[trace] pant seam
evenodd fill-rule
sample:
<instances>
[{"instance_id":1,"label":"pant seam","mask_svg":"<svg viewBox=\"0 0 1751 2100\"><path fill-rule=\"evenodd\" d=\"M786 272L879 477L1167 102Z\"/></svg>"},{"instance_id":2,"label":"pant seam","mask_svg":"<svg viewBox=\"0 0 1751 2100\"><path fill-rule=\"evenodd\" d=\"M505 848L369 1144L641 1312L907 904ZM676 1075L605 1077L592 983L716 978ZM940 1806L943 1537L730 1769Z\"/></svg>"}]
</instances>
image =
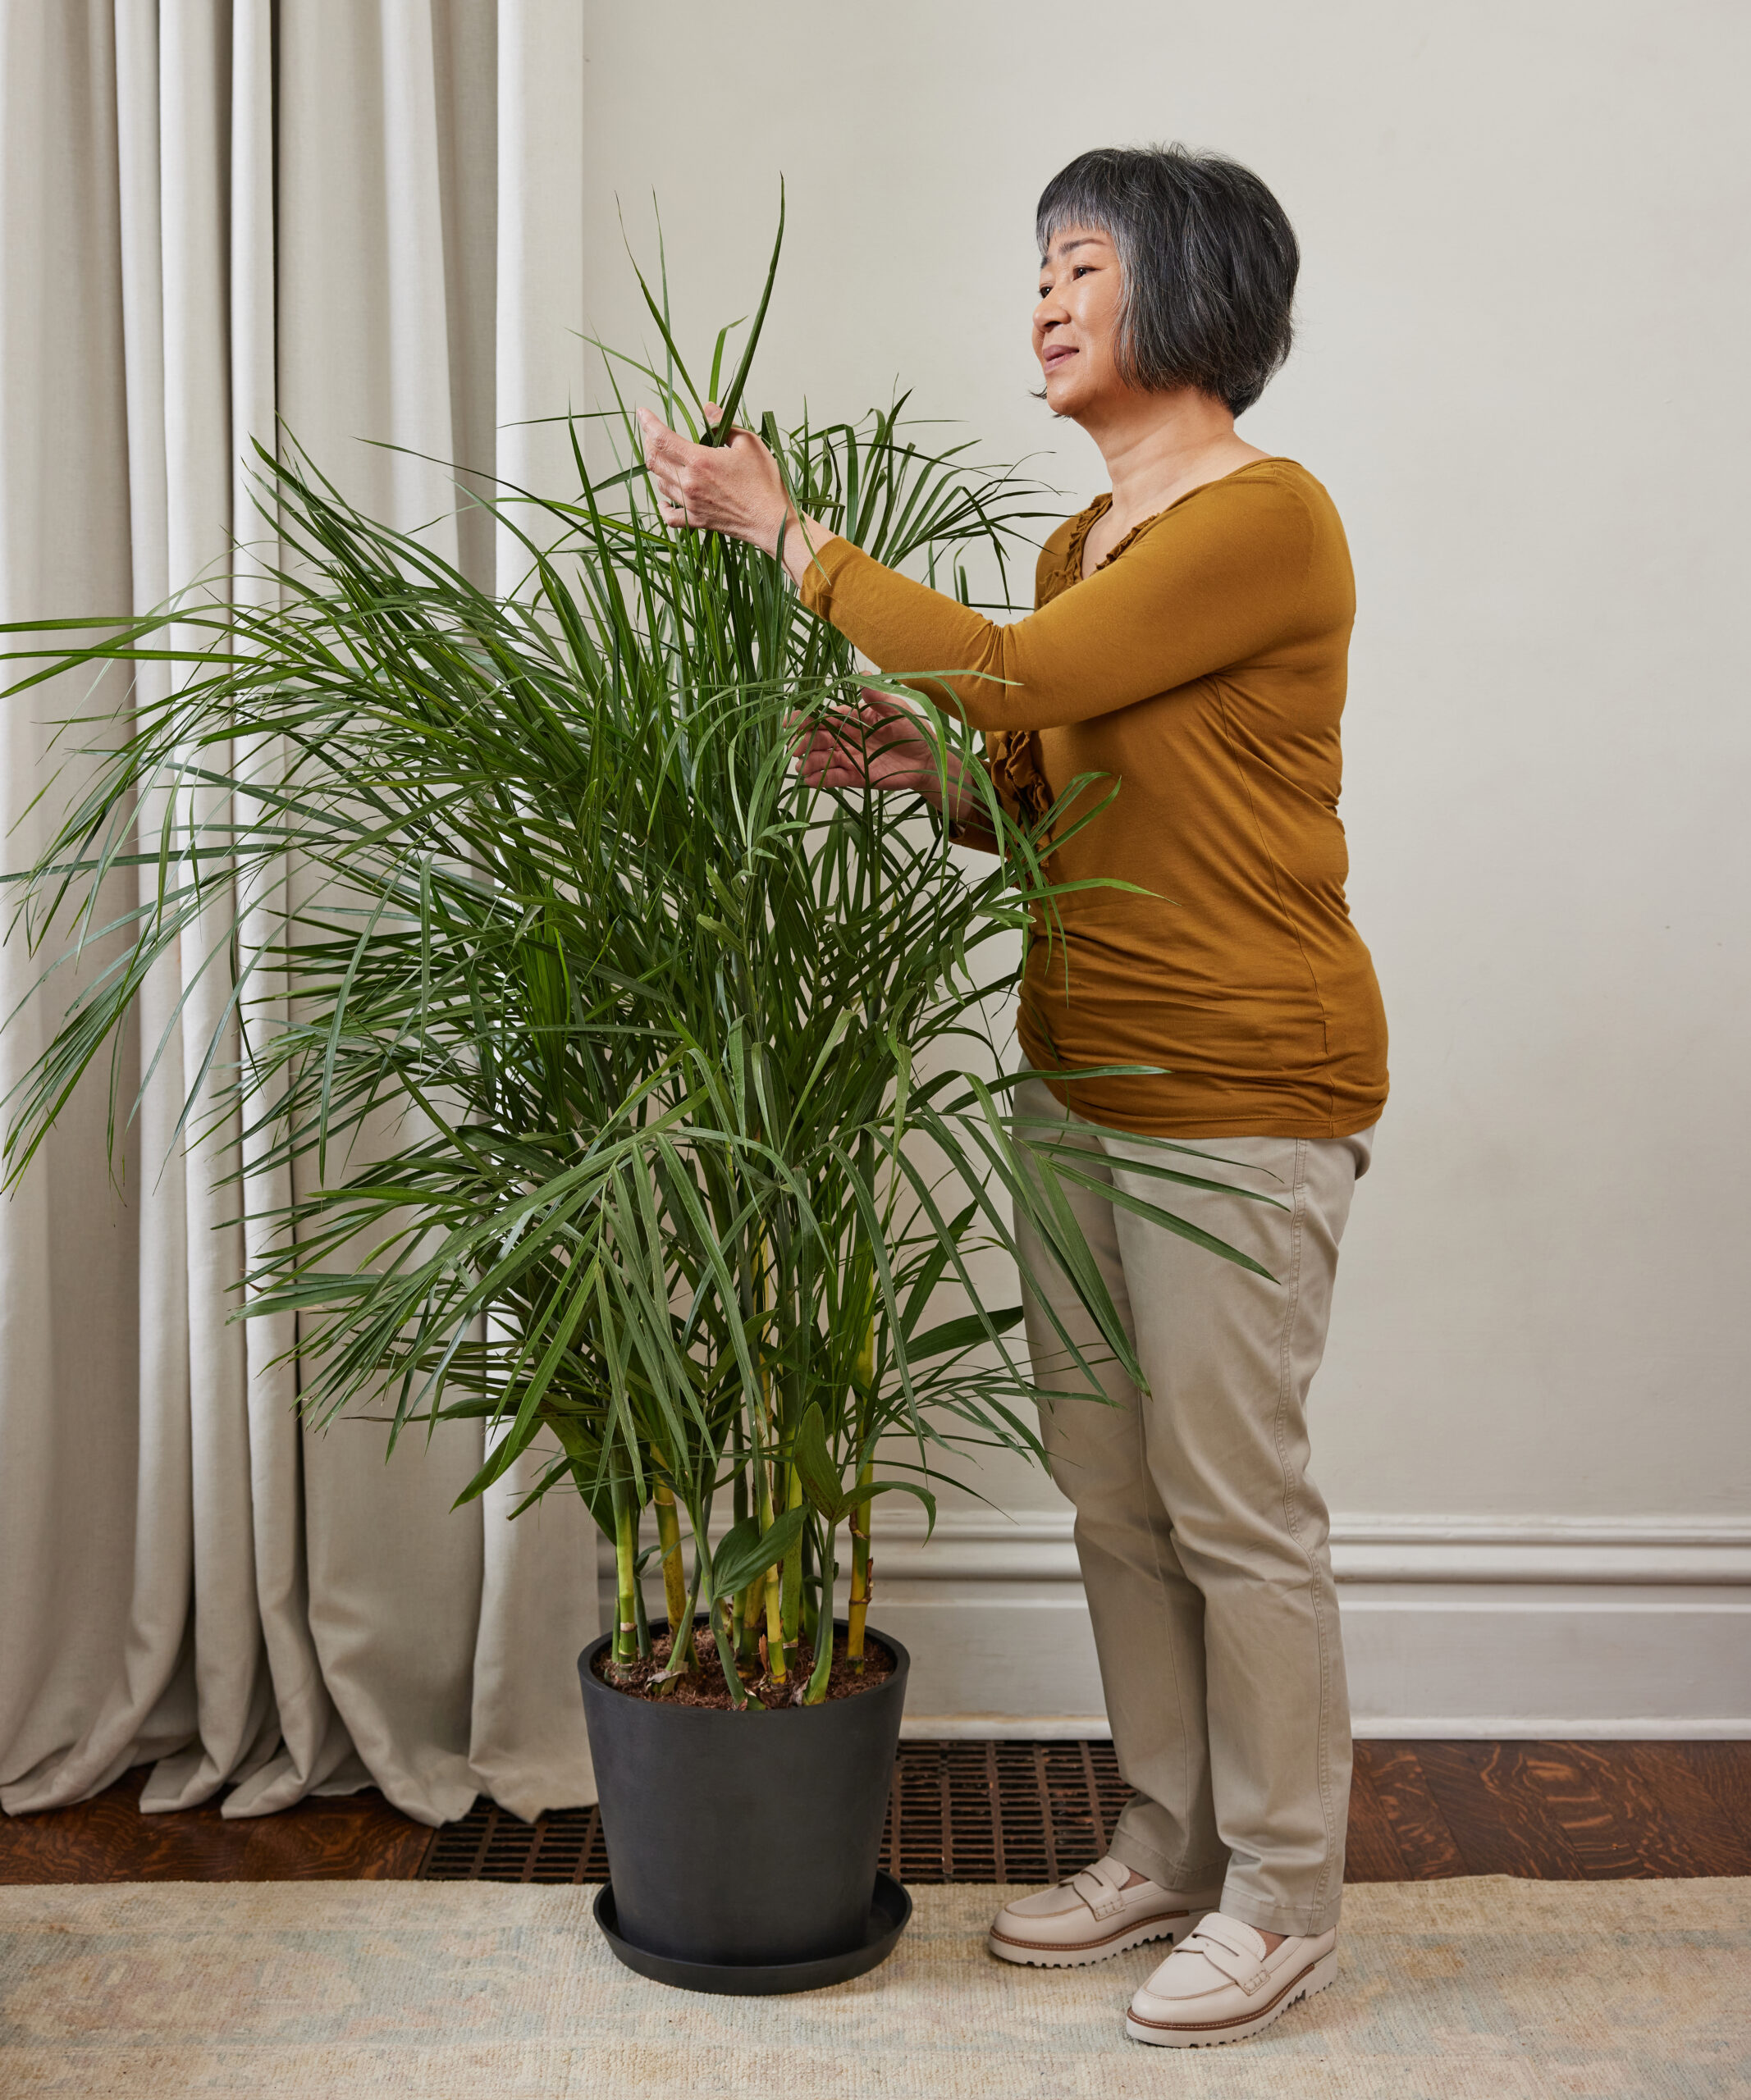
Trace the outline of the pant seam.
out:
<instances>
[{"instance_id":1,"label":"pant seam","mask_svg":"<svg viewBox=\"0 0 1751 2100\"><path fill-rule=\"evenodd\" d=\"M1178 1748L1181 1764L1181 1824L1183 1838L1190 1844L1195 1810L1190 1761L1191 1735L1185 1705L1185 1693L1177 1646L1170 1639L1167 1645L1173 1670L1173 1689L1179 1721ZM1138 1390L1136 1412L1137 1463L1133 1475L1136 1489L1142 1497L1145 1522L1149 1518L1148 1503L1153 1477L1149 1465L1145 1417L1147 1407L1154 1404L1154 1395ZM1153 1522L1147 1522L1160 1608L1165 1618L1171 1618L1171 1609L1158 1531ZM1189 1869L1183 1855L1167 1885L1173 1886ZM1121 1272L1124 1270L1122 1244L1119 1253Z\"/></svg>"},{"instance_id":2,"label":"pant seam","mask_svg":"<svg viewBox=\"0 0 1751 2100\"><path fill-rule=\"evenodd\" d=\"M1331 1694L1330 1641L1322 1605L1319 1568L1302 1536L1285 1443L1286 1419L1293 1389L1293 1340L1300 1307L1305 1226L1308 1139L1296 1139L1292 1203L1290 1291L1285 1310L1279 1363L1279 1390L1274 1436L1283 1488L1283 1512L1286 1530L1305 1555L1310 1577L1310 1595L1319 1659L1319 1695L1317 1719L1316 1771L1319 1801L1326 1837L1325 1855L1307 1908L1310 1920L1322 1911L1337 1844L1332 1806L1328 1747Z\"/></svg>"}]
</instances>

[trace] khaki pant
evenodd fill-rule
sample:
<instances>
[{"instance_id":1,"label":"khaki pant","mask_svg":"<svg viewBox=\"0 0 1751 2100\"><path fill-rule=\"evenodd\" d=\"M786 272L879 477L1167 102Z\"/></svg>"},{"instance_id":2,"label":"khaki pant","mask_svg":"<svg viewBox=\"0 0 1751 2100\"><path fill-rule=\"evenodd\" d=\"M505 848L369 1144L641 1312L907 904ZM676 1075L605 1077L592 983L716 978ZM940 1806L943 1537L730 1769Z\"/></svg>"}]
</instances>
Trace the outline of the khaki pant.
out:
<instances>
[{"instance_id":1,"label":"khaki pant","mask_svg":"<svg viewBox=\"0 0 1751 2100\"><path fill-rule=\"evenodd\" d=\"M1337 1141L1243 1136L1196 1141L1196 1150L1237 1164L1205 1164L1067 1116L1041 1080L1026 1080L1015 1097L1022 1134L1048 1120L1077 1143L1103 1181L1178 1214L1260 1260L1278 1281L1269 1282L1090 1191L1065 1186L1146 1375L1147 1399L1109 1360L1099 1371L1109 1404L1073 1395L1041 1404L1043 1434L1055 1480L1077 1509L1075 1532L1119 1767L1139 1795L1122 1813L1111 1850L1118 1859L1168 1888L1192 1893L1223 1885L1223 1911L1269 1932L1312 1935L1334 1925L1340 1906L1351 1755L1347 1693L1324 1501L1307 1476L1306 1393L1324 1353L1337 1251L1356 1179L1369 1164L1373 1132ZM1026 1327L1036 1382L1047 1392L1081 1386L1040 1302L1029 1294ZM1036 1243L1024 1232L1021 1245L1065 1326L1092 1362L1102 1353L1090 1322ZM1284 1208L1160 1182L1127 1166L1142 1160L1273 1194Z\"/></svg>"}]
</instances>

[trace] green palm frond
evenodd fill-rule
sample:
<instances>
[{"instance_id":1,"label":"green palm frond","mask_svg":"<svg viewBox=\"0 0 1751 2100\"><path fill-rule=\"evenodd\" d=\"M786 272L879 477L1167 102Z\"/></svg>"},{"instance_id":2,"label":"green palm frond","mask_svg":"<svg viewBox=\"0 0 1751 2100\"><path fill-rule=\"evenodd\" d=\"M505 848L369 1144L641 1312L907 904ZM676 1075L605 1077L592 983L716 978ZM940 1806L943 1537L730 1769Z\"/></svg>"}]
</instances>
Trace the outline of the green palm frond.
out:
<instances>
[{"instance_id":1,"label":"green palm frond","mask_svg":"<svg viewBox=\"0 0 1751 2100\"><path fill-rule=\"evenodd\" d=\"M257 457L261 505L281 546L267 605L186 600L142 619L14 627L15 694L68 669L169 664L168 696L131 695L125 734L82 754L83 782L38 863L12 878L15 929L73 987L55 1036L14 1089L4 1163L15 1182L94 1062L124 1071L125 1024L161 961L226 986L226 1016L197 1049L181 1130L195 1144L242 1127L258 1170L288 1169L292 1198L264 1218L240 1315L295 1314L305 1410L318 1422L366 1402L407 1426L473 1416L492 1425L474 1496L528 1451L542 1464L533 1495L569 1484L625 1550L660 1484L694 1540L693 1597L721 1607L711 1522L726 1494L756 1531L720 1557L748 1596L761 1550L785 1566L784 1644L795 1643L805 1568L816 1624L831 1623L837 1478L880 1491L869 1470L883 1439L905 1438L898 1485L927 1493L946 1455L996 1447L1038 1455L1010 1308L982 1303L970 1266L981 1247L1015 1252L1011 1206L1030 1215L1127 1373L1142 1375L1064 1199L1076 1164L1018 1144L992 1070L990 1018L1014 988L1020 939L1052 916L1051 824L1018 825L975 769L1002 853L971 872L932 827L889 797L813 792L791 765L797 719L853 699L860 677L844 639L803 611L776 563L716 536L672 536L656 521L636 464L592 479L574 424L578 487L563 499L505 489L489 506L527 559L517 594L487 593L422 541L361 514L291 442ZM800 506L886 562L959 578L976 544L1002 558L1040 492L921 438L901 402L861 422L764 428ZM671 415L679 358L657 302L668 363L638 368ZM942 768L970 751L963 726L926 713ZM636 463L636 427L618 391L609 425ZM142 1088L162 1066L170 1028L141 1049ZM813 1499L793 1484L803 1423ZM729 1604L720 1650L748 1637ZM259 897L287 900L264 938Z\"/></svg>"}]
</instances>

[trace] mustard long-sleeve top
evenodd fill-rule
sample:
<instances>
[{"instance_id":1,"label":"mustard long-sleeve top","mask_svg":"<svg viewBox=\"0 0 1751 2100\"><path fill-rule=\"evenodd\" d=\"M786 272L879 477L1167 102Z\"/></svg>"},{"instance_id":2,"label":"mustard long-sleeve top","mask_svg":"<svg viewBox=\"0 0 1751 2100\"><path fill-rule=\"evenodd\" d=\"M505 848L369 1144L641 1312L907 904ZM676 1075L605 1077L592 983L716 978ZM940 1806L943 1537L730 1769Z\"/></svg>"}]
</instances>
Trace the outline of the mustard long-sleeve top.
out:
<instances>
[{"instance_id":1,"label":"mustard long-sleeve top","mask_svg":"<svg viewBox=\"0 0 1751 2100\"><path fill-rule=\"evenodd\" d=\"M1086 580L1081 570L1086 534L1111 500L1104 496L1051 534L1039 558L1035 613L1004 627L889 569L837 536L821 546L802 596L883 672L906 680L984 732L993 778L1008 806L1038 815L1079 775L1107 776L1079 812L1117 783L1117 795L1093 822L1054 848L1049 873L1064 883L1116 877L1147 893L1095 888L1063 897L1061 938L1036 927L1024 970L1018 1030L1024 1055L1063 1103L1097 1122L1174 1139L1252 1134L1336 1139L1372 1126L1388 1097L1386 1024L1372 961L1347 913L1339 733L1356 597L1346 541L1328 491L1297 463L1269 458L1196 489L1130 532ZM1159 1066L1159 1071L1078 1080L1077 1071L1119 1063Z\"/></svg>"}]
</instances>

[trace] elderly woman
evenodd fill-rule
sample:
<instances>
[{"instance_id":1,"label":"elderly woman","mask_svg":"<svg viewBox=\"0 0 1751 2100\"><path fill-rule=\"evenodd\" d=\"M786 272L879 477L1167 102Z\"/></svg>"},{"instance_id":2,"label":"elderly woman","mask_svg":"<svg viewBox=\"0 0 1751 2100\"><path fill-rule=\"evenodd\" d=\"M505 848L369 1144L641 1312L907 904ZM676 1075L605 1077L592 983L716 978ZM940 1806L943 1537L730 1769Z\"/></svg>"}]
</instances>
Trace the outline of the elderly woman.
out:
<instances>
[{"instance_id":1,"label":"elderly woman","mask_svg":"<svg viewBox=\"0 0 1751 2100\"><path fill-rule=\"evenodd\" d=\"M1119 879L1064 898L1062 937L1034 941L1022 980L1018 1118L1083 1148L1104 1190L1078 1193L1081 1221L1148 1376L1146 1393L1109 1372L1105 1404L1042 1409L1054 1475L1070 1500L1116 1749L1136 1793L1104 1859L1056 1888L1005 1905L991 1926L991 1952L1015 1963L1081 1965L1152 1940L1173 1949L1131 2002L1127 2031L1141 2042L1186 2047L1247 2037L1333 1979L1351 1769L1347 1699L1324 1502L1308 1477L1307 1395L1324 1345L1339 1240L1387 1095L1386 1029L1371 962L1346 908L1339 733L1355 595L1346 539L1332 499L1305 467L1249 445L1233 428L1287 354L1299 251L1283 211L1256 176L1223 158L1175 148L1086 153L1049 183L1037 211L1041 271L1031 329L1048 406L1095 441L1111 486L1045 541L1032 615L1004 627L890 571L789 506L773 461L752 435L708 450L645 418L647 456L668 523L734 534L781 557L807 603L886 674L964 671L912 682L985 734L986 763L1005 806L1036 818L1081 775L1118 783L1112 800L1053 854L1057 879ZM866 690L856 721L825 724L802 756L811 778L922 794L966 843L991 842L958 773L942 792L932 748L898 703ZM1223 1260L1126 1206L1159 1191L1159 1140L1192 1144L1223 1163L1206 1172L1274 1201L1205 1189L1185 1209L1191 1221L1254 1257L1268 1277ZM1062 1349L1050 1312L1035 1299L1027 1326L1037 1379L1050 1386ZM1095 1354L1094 1330L1067 1288L1055 1315ZM1121 1064L1147 1072L1077 1076Z\"/></svg>"}]
</instances>

